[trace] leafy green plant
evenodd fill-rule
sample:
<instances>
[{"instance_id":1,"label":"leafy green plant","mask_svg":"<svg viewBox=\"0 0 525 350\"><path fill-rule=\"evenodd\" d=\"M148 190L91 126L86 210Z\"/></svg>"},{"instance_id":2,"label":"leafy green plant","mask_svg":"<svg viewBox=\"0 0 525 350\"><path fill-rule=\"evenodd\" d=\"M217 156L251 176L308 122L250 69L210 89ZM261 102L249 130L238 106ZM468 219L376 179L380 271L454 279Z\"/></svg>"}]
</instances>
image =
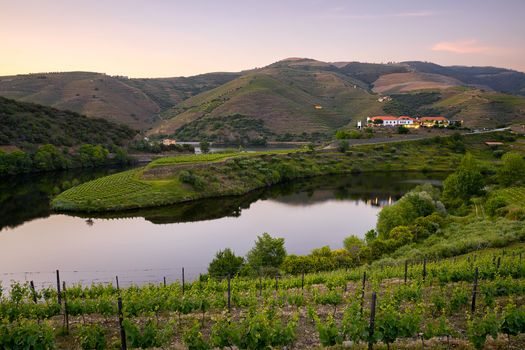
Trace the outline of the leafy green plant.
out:
<instances>
[{"instance_id":1,"label":"leafy green plant","mask_svg":"<svg viewBox=\"0 0 525 350\"><path fill-rule=\"evenodd\" d=\"M193 326L188 330L184 333L183 338L184 343L188 348L190 350L207 350L212 348L208 341L205 340L201 331L200 330L200 326L198 322L195 322Z\"/></svg>"},{"instance_id":2,"label":"leafy green plant","mask_svg":"<svg viewBox=\"0 0 525 350\"><path fill-rule=\"evenodd\" d=\"M316 328L319 334L319 338L322 346L332 346L337 344L341 344L343 340L343 337L339 329L333 316L334 315L329 314L324 322L317 316L316 323Z\"/></svg>"},{"instance_id":3,"label":"leafy green plant","mask_svg":"<svg viewBox=\"0 0 525 350\"><path fill-rule=\"evenodd\" d=\"M78 329L78 340L83 350L84 349L92 349L101 350L106 348L106 341L105 334L106 336L106 331L101 325L97 324L91 325L80 325Z\"/></svg>"}]
</instances>

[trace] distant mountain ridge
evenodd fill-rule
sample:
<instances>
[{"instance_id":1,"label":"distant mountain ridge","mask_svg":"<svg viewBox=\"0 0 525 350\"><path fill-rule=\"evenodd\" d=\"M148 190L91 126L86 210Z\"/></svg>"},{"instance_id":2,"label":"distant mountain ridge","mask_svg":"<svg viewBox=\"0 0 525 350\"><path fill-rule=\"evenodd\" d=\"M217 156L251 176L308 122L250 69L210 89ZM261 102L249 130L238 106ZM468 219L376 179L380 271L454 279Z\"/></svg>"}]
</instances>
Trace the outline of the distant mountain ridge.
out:
<instances>
[{"instance_id":1,"label":"distant mountain ridge","mask_svg":"<svg viewBox=\"0 0 525 350\"><path fill-rule=\"evenodd\" d=\"M169 135L181 140L207 139L217 141L262 140L299 140L322 136L372 114L383 113L386 103L378 101L379 95L412 94L422 91L438 91L441 99L427 106L419 107L418 111L435 111L452 118L462 119L470 126L491 126L520 122L524 114L525 73L502 68L488 67L442 66L428 62L412 61L384 64L353 62L325 62L304 58L288 58L263 67L235 73L211 73L188 77L137 79L86 72L48 73L0 77L0 96L37 103L122 123L137 129L146 130L149 135Z\"/></svg>"}]
</instances>

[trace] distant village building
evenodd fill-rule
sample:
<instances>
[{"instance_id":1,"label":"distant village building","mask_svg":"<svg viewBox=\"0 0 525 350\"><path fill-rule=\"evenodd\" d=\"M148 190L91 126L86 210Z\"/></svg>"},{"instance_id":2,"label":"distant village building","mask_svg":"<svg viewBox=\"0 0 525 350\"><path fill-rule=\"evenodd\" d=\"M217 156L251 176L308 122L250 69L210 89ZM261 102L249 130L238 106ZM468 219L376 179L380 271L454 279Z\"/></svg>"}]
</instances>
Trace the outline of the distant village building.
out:
<instances>
[{"instance_id":1,"label":"distant village building","mask_svg":"<svg viewBox=\"0 0 525 350\"><path fill-rule=\"evenodd\" d=\"M321 105L317 104L316 105L315 103L314 108L319 110L323 108Z\"/></svg>"},{"instance_id":2,"label":"distant village building","mask_svg":"<svg viewBox=\"0 0 525 350\"><path fill-rule=\"evenodd\" d=\"M360 129L362 128L362 122L360 119L357 123L357 128Z\"/></svg>"},{"instance_id":3,"label":"distant village building","mask_svg":"<svg viewBox=\"0 0 525 350\"><path fill-rule=\"evenodd\" d=\"M166 146L174 145L176 144L176 140L175 139L171 139L167 138L162 140L162 144Z\"/></svg>"},{"instance_id":4,"label":"distant village building","mask_svg":"<svg viewBox=\"0 0 525 350\"><path fill-rule=\"evenodd\" d=\"M389 96L382 96L378 98L378 102L386 102L391 100L393 99Z\"/></svg>"},{"instance_id":5,"label":"distant village building","mask_svg":"<svg viewBox=\"0 0 525 350\"><path fill-rule=\"evenodd\" d=\"M504 145L504 143L503 142L493 141L486 141L485 144L490 147L495 147Z\"/></svg>"},{"instance_id":6,"label":"distant village building","mask_svg":"<svg viewBox=\"0 0 525 350\"><path fill-rule=\"evenodd\" d=\"M441 116L429 117L415 118L408 116L402 116L398 117L394 116L376 116L372 117L367 117L367 124L370 126L404 126L410 128L418 128L421 126L427 127L442 126L446 127L450 125L450 121L446 118Z\"/></svg>"},{"instance_id":7,"label":"distant village building","mask_svg":"<svg viewBox=\"0 0 525 350\"><path fill-rule=\"evenodd\" d=\"M448 126L450 123L448 119L442 116L436 116L432 117L423 117L419 119L422 126L429 127L434 127L432 126L439 125Z\"/></svg>"}]
</instances>

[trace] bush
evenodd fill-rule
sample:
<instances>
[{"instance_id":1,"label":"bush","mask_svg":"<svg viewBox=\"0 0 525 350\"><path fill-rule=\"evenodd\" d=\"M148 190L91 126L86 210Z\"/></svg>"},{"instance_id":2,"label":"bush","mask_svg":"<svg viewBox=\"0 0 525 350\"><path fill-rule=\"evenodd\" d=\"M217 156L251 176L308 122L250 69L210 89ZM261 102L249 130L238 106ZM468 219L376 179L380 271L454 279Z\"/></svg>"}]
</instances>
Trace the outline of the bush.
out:
<instances>
[{"instance_id":1,"label":"bush","mask_svg":"<svg viewBox=\"0 0 525 350\"><path fill-rule=\"evenodd\" d=\"M428 216L434 212L443 210L442 204L434 199L434 192L431 190L424 187L419 187L406 194L398 201L392 205L384 207L379 214L376 228L381 238L390 238L389 233L394 227L401 226L408 226L419 217ZM426 192L428 191L433 193Z\"/></svg>"},{"instance_id":2,"label":"bush","mask_svg":"<svg viewBox=\"0 0 525 350\"><path fill-rule=\"evenodd\" d=\"M179 172L179 180L183 183L189 184L193 186L194 188L198 190L202 190L204 187L204 181L198 176L191 171L183 170Z\"/></svg>"},{"instance_id":3,"label":"bush","mask_svg":"<svg viewBox=\"0 0 525 350\"><path fill-rule=\"evenodd\" d=\"M258 237L254 247L247 253L247 263L254 272L261 271L264 273L275 273L284 260L287 254L284 245L284 238L273 238L267 233L263 233L263 235Z\"/></svg>"},{"instance_id":4,"label":"bush","mask_svg":"<svg viewBox=\"0 0 525 350\"><path fill-rule=\"evenodd\" d=\"M456 172L448 176L444 182L443 187L443 198L452 206L457 207L474 196L482 194L482 192L484 185L483 178L478 163L470 153L467 153L463 158L459 167Z\"/></svg>"},{"instance_id":5,"label":"bush","mask_svg":"<svg viewBox=\"0 0 525 350\"><path fill-rule=\"evenodd\" d=\"M525 182L525 161L522 155L518 153L514 152L508 152L502 156L502 165L499 169L497 175L499 181L502 185L509 186L519 184Z\"/></svg>"},{"instance_id":6,"label":"bush","mask_svg":"<svg viewBox=\"0 0 525 350\"><path fill-rule=\"evenodd\" d=\"M97 324L91 325L80 325L78 331L78 339L82 349L93 349L100 350L106 348L106 341L105 337L106 331L101 325Z\"/></svg>"},{"instance_id":7,"label":"bush","mask_svg":"<svg viewBox=\"0 0 525 350\"><path fill-rule=\"evenodd\" d=\"M408 226L397 226L390 231L390 235L391 239L395 240L397 245L401 246L410 243L413 239L414 237L411 231Z\"/></svg>"},{"instance_id":8,"label":"bush","mask_svg":"<svg viewBox=\"0 0 525 350\"><path fill-rule=\"evenodd\" d=\"M499 196L496 196L491 198L486 202L485 207L486 210L488 215L492 217L496 216L497 210L506 206L508 204L507 203L504 198L503 198Z\"/></svg>"},{"instance_id":9,"label":"bush","mask_svg":"<svg viewBox=\"0 0 525 350\"><path fill-rule=\"evenodd\" d=\"M338 145L338 151L342 153L345 153L349 148L350 147L348 141L346 141L342 140L344 141L340 141Z\"/></svg>"},{"instance_id":10,"label":"bush","mask_svg":"<svg viewBox=\"0 0 525 350\"><path fill-rule=\"evenodd\" d=\"M227 248L223 250L218 252L217 252L215 257L210 263L208 269L208 274L213 277L221 278L225 277L229 275L233 277L238 274L241 268L244 263L243 257L239 257L235 255L231 249Z\"/></svg>"},{"instance_id":11,"label":"bush","mask_svg":"<svg viewBox=\"0 0 525 350\"><path fill-rule=\"evenodd\" d=\"M21 319L11 323L6 319L0 323L0 349L35 349L48 350L55 349L55 345L53 329L47 322L41 323L34 320Z\"/></svg>"},{"instance_id":12,"label":"bush","mask_svg":"<svg viewBox=\"0 0 525 350\"><path fill-rule=\"evenodd\" d=\"M408 134L410 131L407 127L400 125L397 129L398 134Z\"/></svg>"}]
</instances>

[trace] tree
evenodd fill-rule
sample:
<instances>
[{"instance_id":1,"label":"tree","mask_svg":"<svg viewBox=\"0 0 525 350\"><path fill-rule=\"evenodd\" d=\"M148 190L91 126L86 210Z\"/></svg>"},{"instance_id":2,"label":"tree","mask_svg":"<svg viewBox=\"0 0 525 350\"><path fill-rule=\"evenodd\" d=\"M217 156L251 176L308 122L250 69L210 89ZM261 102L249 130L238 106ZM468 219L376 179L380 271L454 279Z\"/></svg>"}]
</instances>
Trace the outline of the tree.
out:
<instances>
[{"instance_id":1,"label":"tree","mask_svg":"<svg viewBox=\"0 0 525 350\"><path fill-rule=\"evenodd\" d=\"M358 255L360 250L365 244L362 239L359 238L353 235L350 236L345 238L343 242L344 248L350 253L354 255Z\"/></svg>"},{"instance_id":2,"label":"tree","mask_svg":"<svg viewBox=\"0 0 525 350\"><path fill-rule=\"evenodd\" d=\"M338 150L343 153L344 153L349 150L349 145L348 141L344 140L342 141L340 141L338 145Z\"/></svg>"},{"instance_id":3,"label":"tree","mask_svg":"<svg viewBox=\"0 0 525 350\"><path fill-rule=\"evenodd\" d=\"M472 197L481 194L484 186L483 177L479 169L478 163L470 153L467 153L462 159L461 163L456 172L448 176L444 182L443 189L443 196L449 204L456 206L460 203L468 200Z\"/></svg>"},{"instance_id":4,"label":"tree","mask_svg":"<svg viewBox=\"0 0 525 350\"><path fill-rule=\"evenodd\" d=\"M263 233L263 236L258 236L254 247L247 253L247 261L249 266L255 271L263 270L263 272L275 272L280 266L287 254L284 244L284 238L273 238L267 233Z\"/></svg>"},{"instance_id":5,"label":"tree","mask_svg":"<svg viewBox=\"0 0 525 350\"><path fill-rule=\"evenodd\" d=\"M201 152L205 154L210 152L210 143L207 141L201 141L199 145L200 147Z\"/></svg>"},{"instance_id":6,"label":"tree","mask_svg":"<svg viewBox=\"0 0 525 350\"><path fill-rule=\"evenodd\" d=\"M350 236L345 238L343 242L344 247L346 250L350 255L354 262L360 262L360 260L362 253L363 248L366 246L363 240L353 235Z\"/></svg>"},{"instance_id":7,"label":"tree","mask_svg":"<svg viewBox=\"0 0 525 350\"><path fill-rule=\"evenodd\" d=\"M398 134L408 134L410 132L408 128L402 125L400 125L397 129Z\"/></svg>"},{"instance_id":8,"label":"tree","mask_svg":"<svg viewBox=\"0 0 525 350\"><path fill-rule=\"evenodd\" d=\"M217 252L214 259L210 263L208 269L208 274L213 277L217 277L221 278L228 275L233 276L237 274L240 270L245 261L243 257L236 256L230 248L225 249Z\"/></svg>"},{"instance_id":9,"label":"tree","mask_svg":"<svg viewBox=\"0 0 525 350\"><path fill-rule=\"evenodd\" d=\"M376 227L380 237L384 239L390 238L390 231L398 226L407 226L411 224L419 217L427 216L437 211L441 211L443 206L441 202L437 201L433 198L433 194L428 193L427 191L434 192L429 188L425 187L418 187L406 194L397 202L389 206L384 207L379 213Z\"/></svg>"},{"instance_id":10,"label":"tree","mask_svg":"<svg viewBox=\"0 0 525 350\"><path fill-rule=\"evenodd\" d=\"M40 170L51 170L62 169L67 167L67 161L61 152L54 146L50 144L47 144L40 147L36 153L34 157L34 162L36 167Z\"/></svg>"},{"instance_id":11,"label":"tree","mask_svg":"<svg viewBox=\"0 0 525 350\"><path fill-rule=\"evenodd\" d=\"M525 179L525 161L522 155L518 153L514 152L507 152L502 157L502 165L499 170L497 174L498 179L501 184L507 186L515 185L522 183Z\"/></svg>"}]
</instances>

